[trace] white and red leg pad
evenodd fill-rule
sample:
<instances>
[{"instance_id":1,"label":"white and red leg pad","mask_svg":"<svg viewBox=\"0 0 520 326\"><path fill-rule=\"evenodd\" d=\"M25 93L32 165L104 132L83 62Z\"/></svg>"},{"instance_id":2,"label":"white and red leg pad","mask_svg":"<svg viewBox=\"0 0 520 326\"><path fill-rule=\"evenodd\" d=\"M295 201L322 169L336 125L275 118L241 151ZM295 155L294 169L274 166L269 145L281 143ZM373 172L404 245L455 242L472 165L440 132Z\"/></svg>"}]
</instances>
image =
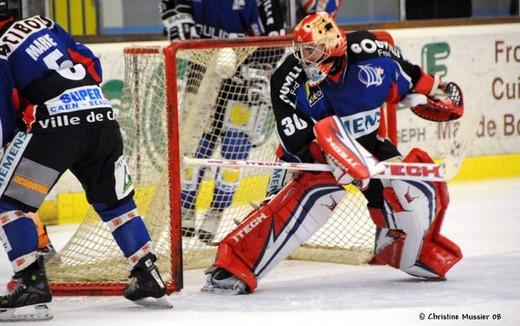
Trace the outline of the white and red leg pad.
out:
<instances>
[{"instance_id":1,"label":"white and red leg pad","mask_svg":"<svg viewBox=\"0 0 520 326\"><path fill-rule=\"evenodd\" d=\"M250 213L237 228L230 233L219 244L215 265L232 273L246 284L251 293L257 288L257 279L262 277L312 236L322 226L326 223L345 193L345 189L327 172L315 173L305 172L300 174L269 201Z\"/></svg>"},{"instance_id":2,"label":"white and red leg pad","mask_svg":"<svg viewBox=\"0 0 520 326\"><path fill-rule=\"evenodd\" d=\"M414 276L436 279L443 279L448 270L462 258L462 254L458 246L440 234L440 229L449 200L446 182L440 182L429 183L423 182L399 180L383 180L385 202L383 210L371 209L370 214L376 225L382 228L376 242L376 254L374 262L387 264L400 269ZM403 162L415 162L432 163L431 158L424 152L414 148Z\"/></svg>"}]
</instances>

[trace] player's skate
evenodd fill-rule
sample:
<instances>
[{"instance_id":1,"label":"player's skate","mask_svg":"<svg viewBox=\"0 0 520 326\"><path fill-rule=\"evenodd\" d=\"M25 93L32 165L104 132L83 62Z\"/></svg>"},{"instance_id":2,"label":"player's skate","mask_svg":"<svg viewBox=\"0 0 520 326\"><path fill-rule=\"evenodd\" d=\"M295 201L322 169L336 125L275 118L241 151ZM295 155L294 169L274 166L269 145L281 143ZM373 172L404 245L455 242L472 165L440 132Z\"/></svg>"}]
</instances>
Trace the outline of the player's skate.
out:
<instances>
[{"instance_id":1,"label":"player's skate","mask_svg":"<svg viewBox=\"0 0 520 326\"><path fill-rule=\"evenodd\" d=\"M181 230L182 236L189 237L194 237L196 233L195 222L196 215L194 209L181 208L182 226Z\"/></svg>"},{"instance_id":2,"label":"player's skate","mask_svg":"<svg viewBox=\"0 0 520 326\"><path fill-rule=\"evenodd\" d=\"M39 249L37 253L43 256L44 263L47 263L50 259L54 258L57 252L53 245L49 242L45 247ZM21 277L21 273L17 273L12 276L12 277L10 281L6 285L8 293L12 293L16 288L19 281Z\"/></svg>"},{"instance_id":3,"label":"player's skate","mask_svg":"<svg viewBox=\"0 0 520 326\"><path fill-rule=\"evenodd\" d=\"M139 305L148 307L168 309L173 307L166 294L166 287L160 275L157 267L154 263L156 260L156 256L150 253L139 260L139 262L135 265L130 274L131 281L129 285L125 288L124 293L125 298Z\"/></svg>"},{"instance_id":4,"label":"player's skate","mask_svg":"<svg viewBox=\"0 0 520 326\"><path fill-rule=\"evenodd\" d=\"M232 274L224 269L213 266L209 268L206 272L206 282L202 288L201 291L205 292L223 294L237 295L238 294L247 294L247 288L246 284L237 278Z\"/></svg>"},{"instance_id":5,"label":"player's skate","mask_svg":"<svg viewBox=\"0 0 520 326\"><path fill-rule=\"evenodd\" d=\"M17 281L14 290L10 294L0 297L0 321L16 321L39 320L51 320L53 316L47 305L52 299L52 297L43 265L43 259L41 256L37 261L25 269L16 274Z\"/></svg>"},{"instance_id":6,"label":"player's skate","mask_svg":"<svg viewBox=\"0 0 520 326\"><path fill-rule=\"evenodd\" d=\"M211 208L205 214L203 222L198 231L198 236L200 240L206 243L212 243L215 237L223 215L223 211L221 209Z\"/></svg>"}]
</instances>

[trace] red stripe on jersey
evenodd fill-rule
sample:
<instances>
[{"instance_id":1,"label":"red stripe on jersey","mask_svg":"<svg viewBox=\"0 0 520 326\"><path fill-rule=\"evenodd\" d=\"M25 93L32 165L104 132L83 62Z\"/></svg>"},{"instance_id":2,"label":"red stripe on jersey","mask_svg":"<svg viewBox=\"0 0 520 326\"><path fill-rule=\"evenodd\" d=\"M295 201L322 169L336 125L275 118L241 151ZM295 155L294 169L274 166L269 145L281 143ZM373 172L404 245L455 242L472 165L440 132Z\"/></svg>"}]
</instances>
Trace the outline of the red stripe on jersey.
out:
<instances>
[{"instance_id":1,"label":"red stripe on jersey","mask_svg":"<svg viewBox=\"0 0 520 326\"><path fill-rule=\"evenodd\" d=\"M95 61L90 58L84 56L79 53L74 51L70 49L68 49L68 54L70 55L74 62L77 62L82 64L86 67L89 74L97 83L101 83L101 78L99 74L97 72L95 68Z\"/></svg>"},{"instance_id":2,"label":"red stripe on jersey","mask_svg":"<svg viewBox=\"0 0 520 326\"><path fill-rule=\"evenodd\" d=\"M12 102L15 109L17 111L21 109L20 104L20 99L19 94L17 89L13 89L12 92Z\"/></svg>"}]
</instances>

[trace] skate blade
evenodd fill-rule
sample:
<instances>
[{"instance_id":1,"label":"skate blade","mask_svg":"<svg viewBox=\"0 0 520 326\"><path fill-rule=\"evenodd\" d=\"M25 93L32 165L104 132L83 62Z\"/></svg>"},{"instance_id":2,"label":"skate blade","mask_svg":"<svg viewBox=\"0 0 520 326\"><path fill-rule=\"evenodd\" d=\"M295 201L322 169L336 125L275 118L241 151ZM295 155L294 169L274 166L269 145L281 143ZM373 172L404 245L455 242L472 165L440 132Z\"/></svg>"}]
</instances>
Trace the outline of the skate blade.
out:
<instances>
[{"instance_id":1,"label":"skate blade","mask_svg":"<svg viewBox=\"0 0 520 326\"><path fill-rule=\"evenodd\" d=\"M245 292L239 288L228 288L214 287L216 286L206 284L201 288L201 292L223 295L235 295L246 294L246 292Z\"/></svg>"},{"instance_id":2,"label":"skate blade","mask_svg":"<svg viewBox=\"0 0 520 326\"><path fill-rule=\"evenodd\" d=\"M166 295L163 296L159 298L157 298L148 297L141 299L133 301L131 301L137 305L142 306L147 308L158 309L170 309L174 307Z\"/></svg>"},{"instance_id":3,"label":"skate blade","mask_svg":"<svg viewBox=\"0 0 520 326\"><path fill-rule=\"evenodd\" d=\"M14 308L0 308L0 322L9 321L36 321L49 320L53 318L53 314L52 313L46 304L36 304L32 305Z\"/></svg>"}]
</instances>

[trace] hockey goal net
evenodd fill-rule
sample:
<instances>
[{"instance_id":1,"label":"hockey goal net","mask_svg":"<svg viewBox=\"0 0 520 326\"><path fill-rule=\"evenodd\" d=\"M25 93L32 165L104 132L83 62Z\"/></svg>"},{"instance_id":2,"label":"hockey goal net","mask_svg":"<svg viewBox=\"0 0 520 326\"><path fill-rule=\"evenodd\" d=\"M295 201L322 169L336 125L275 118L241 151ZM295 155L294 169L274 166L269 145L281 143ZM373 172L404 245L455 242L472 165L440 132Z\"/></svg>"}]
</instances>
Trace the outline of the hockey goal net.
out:
<instances>
[{"instance_id":1,"label":"hockey goal net","mask_svg":"<svg viewBox=\"0 0 520 326\"><path fill-rule=\"evenodd\" d=\"M272 170L198 167L183 164L182 156L274 161L277 139L269 92L269 78L272 72L290 52L290 37L175 42L166 48L136 46L125 49L125 73L122 101L113 104L122 130L127 158L136 188L136 200L139 211L150 231L161 272L168 283L169 292L182 289L182 270L208 267L212 262L216 252L215 244L234 228L250 210L264 199ZM126 284L129 267L107 228L92 209L70 241L47 266L54 293L60 295L95 294L119 294ZM366 262L371 258L374 245L375 228L368 215L365 198L352 186L328 223L290 258L359 264ZM391 140L396 140L395 107L386 107L384 115ZM212 217L209 229L214 230L209 238L200 236ZM378 37L392 43L391 35L378 31ZM191 232L181 232L181 224L192 226Z\"/></svg>"}]
</instances>

